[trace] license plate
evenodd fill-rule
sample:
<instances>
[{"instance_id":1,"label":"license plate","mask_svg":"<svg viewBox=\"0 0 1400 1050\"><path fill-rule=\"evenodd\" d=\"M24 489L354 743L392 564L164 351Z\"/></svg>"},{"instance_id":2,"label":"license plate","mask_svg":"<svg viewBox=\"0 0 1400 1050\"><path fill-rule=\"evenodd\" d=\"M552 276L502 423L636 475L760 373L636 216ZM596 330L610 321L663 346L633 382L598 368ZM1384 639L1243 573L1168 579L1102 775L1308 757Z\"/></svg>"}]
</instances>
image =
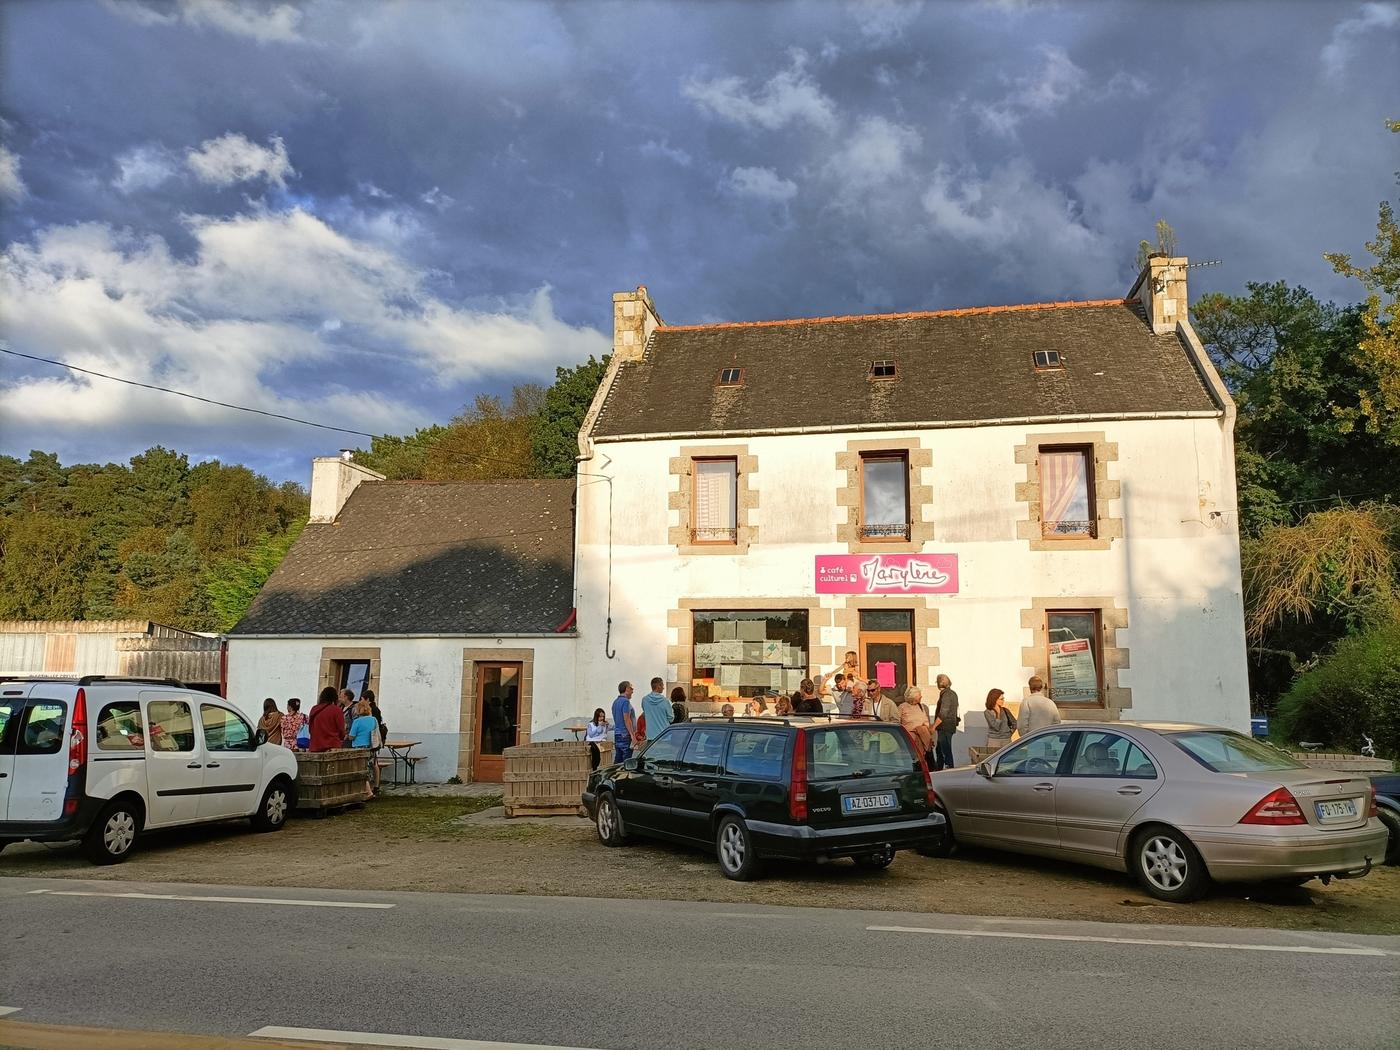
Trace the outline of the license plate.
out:
<instances>
[{"instance_id":1,"label":"license plate","mask_svg":"<svg viewBox=\"0 0 1400 1050\"><path fill-rule=\"evenodd\" d=\"M1354 819L1358 814L1356 799L1347 799L1339 801L1321 802L1316 803L1316 811L1320 821L1324 822Z\"/></svg>"},{"instance_id":2,"label":"license plate","mask_svg":"<svg viewBox=\"0 0 1400 1050\"><path fill-rule=\"evenodd\" d=\"M842 800L842 809L844 814L848 815L861 813L894 810L898 808L898 803L895 795L891 791L877 794L855 795L844 796Z\"/></svg>"}]
</instances>

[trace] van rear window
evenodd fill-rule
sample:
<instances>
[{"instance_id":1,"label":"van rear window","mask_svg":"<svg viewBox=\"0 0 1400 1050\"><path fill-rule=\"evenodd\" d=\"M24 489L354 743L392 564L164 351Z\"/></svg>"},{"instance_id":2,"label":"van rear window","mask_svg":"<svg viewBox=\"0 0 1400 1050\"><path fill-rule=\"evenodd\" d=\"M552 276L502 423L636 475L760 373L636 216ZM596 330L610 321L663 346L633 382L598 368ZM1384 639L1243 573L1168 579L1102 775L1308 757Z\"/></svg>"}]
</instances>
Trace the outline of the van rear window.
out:
<instances>
[{"instance_id":1,"label":"van rear window","mask_svg":"<svg viewBox=\"0 0 1400 1050\"><path fill-rule=\"evenodd\" d=\"M907 734L901 727L890 724L877 724L869 727L844 725L809 730L809 781L847 778L864 771L865 775L884 773L909 772L917 761Z\"/></svg>"},{"instance_id":2,"label":"van rear window","mask_svg":"<svg viewBox=\"0 0 1400 1050\"><path fill-rule=\"evenodd\" d=\"M18 755L45 755L58 753L63 743L66 721L66 704L59 701L32 700L24 718L24 723L19 735L17 750Z\"/></svg>"},{"instance_id":3,"label":"van rear window","mask_svg":"<svg viewBox=\"0 0 1400 1050\"><path fill-rule=\"evenodd\" d=\"M729 754L726 763L726 769L732 775L755 779L780 781L789 740L786 736L776 733L736 730L731 735Z\"/></svg>"}]
</instances>

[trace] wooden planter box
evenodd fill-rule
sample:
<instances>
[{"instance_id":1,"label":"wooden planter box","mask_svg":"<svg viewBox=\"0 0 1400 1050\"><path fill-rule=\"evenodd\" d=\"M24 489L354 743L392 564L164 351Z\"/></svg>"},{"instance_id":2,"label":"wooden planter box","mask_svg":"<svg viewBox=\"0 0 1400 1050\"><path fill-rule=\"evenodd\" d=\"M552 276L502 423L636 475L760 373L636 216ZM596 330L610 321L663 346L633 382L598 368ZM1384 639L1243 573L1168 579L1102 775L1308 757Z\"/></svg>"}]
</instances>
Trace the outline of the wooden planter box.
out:
<instances>
[{"instance_id":1,"label":"wooden planter box","mask_svg":"<svg viewBox=\"0 0 1400 1050\"><path fill-rule=\"evenodd\" d=\"M524 816L586 815L580 799L590 772L590 751L587 742L560 741L531 743L505 749L504 810L507 818ZM599 745L603 752L602 765L610 764L612 744Z\"/></svg>"},{"instance_id":2,"label":"wooden planter box","mask_svg":"<svg viewBox=\"0 0 1400 1050\"><path fill-rule=\"evenodd\" d=\"M327 811L347 805L365 802L370 796L367 778L367 770L370 753L369 749L339 749L320 753L297 752L298 771L297 784L297 810L323 814Z\"/></svg>"},{"instance_id":3,"label":"wooden planter box","mask_svg":"<svg viewBox=\"0 0 1400 1050\"><path fill-rule=\"evenodd\" d=\"M1389 760L1370 758L1356 754L1300 751L1292 751L1291 757L1309 767L1327 769L1353 774L1389 773L1394 771L1394 763Z\"/></svg>"}]
</instances>

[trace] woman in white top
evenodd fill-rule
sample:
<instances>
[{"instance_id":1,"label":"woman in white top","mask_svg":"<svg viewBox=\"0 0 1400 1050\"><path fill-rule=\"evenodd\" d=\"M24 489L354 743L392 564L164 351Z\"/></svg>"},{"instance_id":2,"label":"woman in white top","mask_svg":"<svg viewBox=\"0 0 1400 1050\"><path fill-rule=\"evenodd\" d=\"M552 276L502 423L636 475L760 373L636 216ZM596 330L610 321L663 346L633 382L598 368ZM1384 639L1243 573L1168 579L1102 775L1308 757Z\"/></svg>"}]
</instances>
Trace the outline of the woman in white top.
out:
<instances>
[{"instance_id":1,"label":"woman in white top","mask_svg":"<svg viewBox=\"0 0 1400 1050\"><path fill-rule=\"evenodd\" d=\"M589 745L590 757L590 769L595 770L599 768L601 757L600 745L608 741L612 726L607 720L605 711L601 707L595 709L592 720L588 723L585 738Z\"/></svg>"}]
</instances>

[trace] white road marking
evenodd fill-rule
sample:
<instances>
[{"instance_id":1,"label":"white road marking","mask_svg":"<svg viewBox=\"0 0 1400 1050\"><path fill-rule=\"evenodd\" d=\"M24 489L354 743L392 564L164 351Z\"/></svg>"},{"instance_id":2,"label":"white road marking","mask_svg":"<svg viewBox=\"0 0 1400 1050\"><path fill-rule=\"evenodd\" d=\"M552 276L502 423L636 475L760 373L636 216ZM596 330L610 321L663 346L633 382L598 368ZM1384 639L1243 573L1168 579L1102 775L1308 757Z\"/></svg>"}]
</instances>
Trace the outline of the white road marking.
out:
<instances>
[{"instance_id":1,"label":"white road marking","mask_svg":"<svg viewBox=\"0 0 1400 1050\"><path fill-rule=\"evenodd\" d=\"M23 1008L9 1007L0 1007L0 1016L7 1016L19 1012Z\"/></svg>"},{"instance_id":2,"label":"white road marking","mask_svg":"<svg viewBox=\"0 0 1400 1050\"><path fill-rule=\"evenodd\" d=\"M385 910L397 907L390 903L350 902L264 898L158 894L134 892L107 892L37 889L28 892L32 895L39 894L61 896L96 897L144 900L181 901L244 904Z\"/></svg>"},{"instance_id":3,"label":"white road marking","mask_svg":"<svg viewBox=\"0 0 1400 1050\"><path fill-rule=\"evenodd\" d=\"M415 1048L415 1050L588 1050L588 1048L577 1048L439 1037L370 1033L275 1026L269 1026L250 1033L250 1037L368 1045L383 1047Z\"/></svg>"},{"instance_id":4,"label":"white road marking","mask_svg":"<svg viewBox=\"0 0 1400 1050\"><path fill-rule=\"evenodd\" d=\"M1216 949L1372 957L1384 957L1400 954L1376 948L1352 947L1327 947L1300 945L1280 945L1216 942L1034 933L1005 931L948 929L894 926L870 926L865 929L872 932L906 933L963 937L978 937L1134 945L1139 946Z\"/></svg>"}]
</instances>

